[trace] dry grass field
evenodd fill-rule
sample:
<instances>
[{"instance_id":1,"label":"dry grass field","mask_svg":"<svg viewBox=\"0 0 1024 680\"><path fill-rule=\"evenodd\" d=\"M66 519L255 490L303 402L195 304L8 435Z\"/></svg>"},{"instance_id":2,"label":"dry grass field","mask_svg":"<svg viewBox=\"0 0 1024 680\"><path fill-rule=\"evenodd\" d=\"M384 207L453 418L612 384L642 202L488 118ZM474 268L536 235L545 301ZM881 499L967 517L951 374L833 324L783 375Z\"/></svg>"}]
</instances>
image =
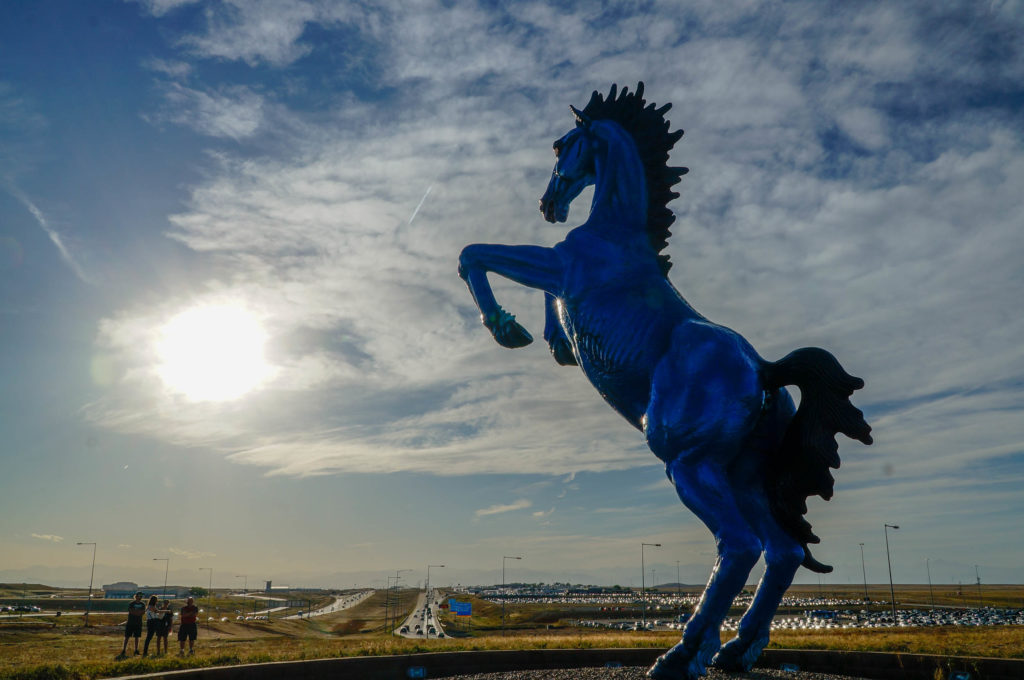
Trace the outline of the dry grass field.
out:
<instances>
[{"instance_id":1,"label":"dry grass field","mask_svg":"<svg viewBox=\"0 0 1024 680\"><path fill-rule=\"evenodd\" d=\"M502 635L501 606L474 599L473 624L447 627L454 637L438 640L408 640L386 636L384 594L378 593L354 608L309 620L258 622L221 621L201 625L196 657L176 657L177 644L172 635L170 656L114 660L122 645L122 614L94 614L91 627L83 628L81 617L41 617L0 621L0 680L89 679L215 665L367 655L494 649L631 647L666 647L678 641L678 633L627 632L574 628L565 622L579 613L550 605L508 606L507 630ZM913 629L778 631L773 635L772 648L862 650L1024 658L1024 626L979 628L956 627ZM1019 606L1024 586L986 587L982 597L991 591L991 602ZM930 602L925 588L901 588L896 597L901 603ZM938 604L956 605L961 596L947 586L941 602L937 589L933 589ZM402 617L415 600L410 591L403 599ZM807 593L790 592L798 596L816 597L816 587ZM833 591L825 597L846 597ZM875 586L869 594L875 599Z\"/></svg>"}]
</instances>

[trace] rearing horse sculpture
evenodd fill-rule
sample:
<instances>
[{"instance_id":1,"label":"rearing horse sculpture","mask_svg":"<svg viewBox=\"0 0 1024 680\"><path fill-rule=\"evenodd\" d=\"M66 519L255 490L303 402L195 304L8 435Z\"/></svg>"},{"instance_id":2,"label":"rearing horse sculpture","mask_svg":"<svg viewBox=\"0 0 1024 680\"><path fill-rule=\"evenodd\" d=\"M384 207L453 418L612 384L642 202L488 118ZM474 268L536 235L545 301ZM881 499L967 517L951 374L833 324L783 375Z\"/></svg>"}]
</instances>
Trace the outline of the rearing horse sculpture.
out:
<instances>
[{"instance_id":1,"label":"rearing horse sculpture","mask_svg":"<svg viewBox=\"0 0 1024 680\"><path fill-rule=\"evenodd\" d=\"M832 355L820 348L800 348L777 362L766 361L736 332L707 320L692 308L668 280L669 257L658 253L666 246L674 217L666 205L679 195L671 190L688 169L668 166L668 153L684 132L671 132L664 115L670 106L646 105L641 82L633 93L612 86L607 98L595 92L582 112L571 106L577 125L553 144L556 166L539 206L547 222L565 222L571 202L586 185L595 185L589 218L553 247L473 244L461 251L459 271L480 309L483 323L502 347L517 348L533 342L530 334L496 302L486 277L489 271L545 292L546 316L544 336L558 364L579 366L607 403L643 434L652 452L666 464L666 471L684 505L700 518L716 537L718 557L705 591L678 644L658 659L647 674L658 680L694 679L705 674L707 665L748 671L769 639L770 624L783 595L801 565L823 574L832 570L812 557L807 544L819 542L804 517L808 496L831 497L834 483L829 469L839 467L837 432L870 445L870 427L848 398L864 381L846 373ZM762 552L767 566L752 603L740 621L737 636L722 647L719 627ZM802 394L798 409L784 387L796 385Z\"/></svg>"}]
</instances>

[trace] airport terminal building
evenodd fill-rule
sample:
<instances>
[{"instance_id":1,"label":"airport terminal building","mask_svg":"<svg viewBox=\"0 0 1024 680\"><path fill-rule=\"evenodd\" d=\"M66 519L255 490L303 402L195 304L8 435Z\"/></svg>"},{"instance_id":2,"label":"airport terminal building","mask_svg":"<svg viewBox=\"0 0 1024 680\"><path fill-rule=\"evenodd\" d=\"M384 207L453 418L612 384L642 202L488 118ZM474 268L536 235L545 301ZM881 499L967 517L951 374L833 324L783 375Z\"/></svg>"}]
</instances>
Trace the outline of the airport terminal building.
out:
<instances>
[{"instance_id":1,"label":"airport terminal building","mask_svg":"<svg viewBox=\"0 0 1024 680\"><path fill-rule=\"evenodd\" d=\"M176 599L187 597L190 591L190 587L169 585L165 588L161 586L140 586L133 582L118 582L102 586L105 599L132 599L137 592L142 592L146 598L154 594L161 598Z\"/></svg>"}]
</instances>

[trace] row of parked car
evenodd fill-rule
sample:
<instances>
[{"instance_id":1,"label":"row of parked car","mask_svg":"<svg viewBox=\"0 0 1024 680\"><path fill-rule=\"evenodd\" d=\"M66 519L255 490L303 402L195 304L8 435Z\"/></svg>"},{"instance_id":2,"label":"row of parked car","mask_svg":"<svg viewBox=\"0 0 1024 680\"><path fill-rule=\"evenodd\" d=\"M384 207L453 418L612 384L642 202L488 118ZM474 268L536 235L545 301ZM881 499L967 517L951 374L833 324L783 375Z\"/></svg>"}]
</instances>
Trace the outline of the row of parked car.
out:
<instances>
[{"instance_id":1,"label":"row of parked car","mask_svg":"<svg viewBox=\"0 0 1024 680\"><path fill-rule=\"evenodd\" d=\"M0 613L25 612L40 612L42 611L40 607L33 605L18 604L20 605L0 606Z\"/></svg>"},{"instance_id":2,"label":"row of parked car","mask_svg":"<svg viewBox=\"0 0 1024 680\"><path fill-rule=\"evenodd\" d=\"M1024 609L1000 609L987 607L979 609L898 610L895 621L890 612L862 610L819 610L809 611L803 616L776 617L772 623L772 629L809 630L852 628L930 627L939 626L983 626L1024 625ZM601 627L631 631L650 630L682 629L686 624L677 620L655 620L639 621L587 620L579 621L578 625L589 627ZM722 630L735 631L739 623L739 617L728 617L723 623Z\"/></svg>"},{"instance_id":3,"label":"row of parked car","mask_svg":"<svg viewBox=\"0 0 1024 680\"><path fill-rule=\"evenodd\" d=\"M611 621L607 620L578 620L577 625L588 627L608 628L618 630L636 631L647 630L682 630L689 615L683 615L674 619L668 620L662 619L634 620Z\"/></svg>"}]
</instances>

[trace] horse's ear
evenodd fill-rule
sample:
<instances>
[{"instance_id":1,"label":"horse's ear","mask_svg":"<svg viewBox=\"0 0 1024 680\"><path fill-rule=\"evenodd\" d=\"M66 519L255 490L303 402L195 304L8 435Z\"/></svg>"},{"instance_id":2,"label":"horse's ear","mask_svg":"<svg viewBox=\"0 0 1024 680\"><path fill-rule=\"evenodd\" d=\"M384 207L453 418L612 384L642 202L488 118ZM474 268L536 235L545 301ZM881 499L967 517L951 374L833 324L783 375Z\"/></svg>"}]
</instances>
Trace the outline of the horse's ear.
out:
<instances>
[{"instance_id":1,"label":"horse's ear","mask_svg":"<svg viewBox=\"0 0 1024 680\"><path fill-rule=\"evenodd\" d=\"M585 114L574 106L570 105L570 108L576 121L578 127L582 127L586 129L589 129L592 120Z\"/></svg>"}]
</instances>

